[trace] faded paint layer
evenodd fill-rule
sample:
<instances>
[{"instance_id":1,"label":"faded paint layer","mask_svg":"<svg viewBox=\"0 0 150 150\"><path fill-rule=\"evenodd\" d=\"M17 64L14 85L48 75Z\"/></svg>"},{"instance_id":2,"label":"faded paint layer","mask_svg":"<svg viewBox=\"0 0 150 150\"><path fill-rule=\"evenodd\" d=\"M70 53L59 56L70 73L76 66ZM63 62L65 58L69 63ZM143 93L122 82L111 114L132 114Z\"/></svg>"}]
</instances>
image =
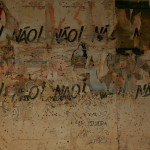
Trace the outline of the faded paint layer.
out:
<instances>
[{"instance_id":1,"label":"faded paint layer","mask_svg":"<svg viewBox=\"0 0 150 150\"><path fill-rule=\"evenodd\" d=\"M149 28L150 20L150 1L146 0L63 0L12 0L0 1L0 120L0 150L100 150L149 150L150 148L150 77L150 32Z\"/></svg>"}]
</instances>

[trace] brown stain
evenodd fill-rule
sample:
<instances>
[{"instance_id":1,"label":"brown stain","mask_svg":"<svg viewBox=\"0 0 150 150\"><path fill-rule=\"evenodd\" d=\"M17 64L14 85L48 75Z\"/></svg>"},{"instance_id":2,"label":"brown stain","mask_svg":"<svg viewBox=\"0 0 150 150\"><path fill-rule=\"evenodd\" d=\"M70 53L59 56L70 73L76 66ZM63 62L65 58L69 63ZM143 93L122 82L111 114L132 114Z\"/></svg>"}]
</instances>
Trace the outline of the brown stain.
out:
<instances>
[{"instance_id":1,"label":"brown stain","mask_svg":"<svg viewBox=\"0 0 150 150\"><path fill-rule=\"evenodd\" d=\"M79 8L75 13L74 18L73 16L74 20L76 20L80 26L81 25L82 25L83 22L79 19L78 18L78 17L81 11L82 12L86 10L82 9Z\"/></svg>"},{"instance_id":2,"label":"brown stain","mask_svg":"<svg viewBox=\"0 0 150 150\"><path fill-rule=\"evenodd\" d=\"M57 30L59 31L61 29L62 25L65 21L67 19L63 18L59 23Z\"/></svg>"},{"instance_id":3,"label":"brown stain","mask_svg":"<svg viewBox=\"0 0 150 150\"><path fill-rule=\"evenodd\" d=\"M52 33L54 33L55 25L55 20L54 13L54 9L53 5L49 4L48 6L49 14L50 14L50 18L52 25Z\"/></svg>"}]
</instances>

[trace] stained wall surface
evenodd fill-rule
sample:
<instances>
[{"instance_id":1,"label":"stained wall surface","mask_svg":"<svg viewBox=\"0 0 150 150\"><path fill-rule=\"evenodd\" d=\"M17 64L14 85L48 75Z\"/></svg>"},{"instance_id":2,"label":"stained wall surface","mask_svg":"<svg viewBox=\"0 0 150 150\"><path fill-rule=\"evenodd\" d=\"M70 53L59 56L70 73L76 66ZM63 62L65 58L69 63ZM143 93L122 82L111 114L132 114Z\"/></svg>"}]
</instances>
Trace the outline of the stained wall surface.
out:
<instances>
[{"instance_id":1,"label":"stained wall surface","mask_svg":"<svg viewBox=\"0 0 150 150\"><path fill-rule=\"evenodd\" d=\"M150 0L4 0L0 0L0 150L150 150L150 32L149 28L150 20Z\"/></svg>"}]
</instances>

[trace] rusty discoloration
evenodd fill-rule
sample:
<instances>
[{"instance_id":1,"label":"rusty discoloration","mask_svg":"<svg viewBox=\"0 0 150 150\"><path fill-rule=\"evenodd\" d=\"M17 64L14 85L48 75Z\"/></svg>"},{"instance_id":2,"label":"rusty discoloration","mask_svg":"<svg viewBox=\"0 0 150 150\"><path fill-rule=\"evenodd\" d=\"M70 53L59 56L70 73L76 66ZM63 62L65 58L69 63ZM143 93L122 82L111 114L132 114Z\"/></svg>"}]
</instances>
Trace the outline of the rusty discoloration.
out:
<instances>
[{"instance_id":1,"label":"rusty discoloration","mask_svg":"<svg viewBox=\"0 0 150 150\"><path fill-rule=\"evenodd\" d=\"M92 150L149 150L150 148L149 142L150 136L149 130L150 81L149 20L150 8L148 0L143 1L131 0L95 0L91 1L87 0L69 0L44 0L7 0L5 2L0 0L0 121L0 150Z\"/></svg>"}]
</instances>

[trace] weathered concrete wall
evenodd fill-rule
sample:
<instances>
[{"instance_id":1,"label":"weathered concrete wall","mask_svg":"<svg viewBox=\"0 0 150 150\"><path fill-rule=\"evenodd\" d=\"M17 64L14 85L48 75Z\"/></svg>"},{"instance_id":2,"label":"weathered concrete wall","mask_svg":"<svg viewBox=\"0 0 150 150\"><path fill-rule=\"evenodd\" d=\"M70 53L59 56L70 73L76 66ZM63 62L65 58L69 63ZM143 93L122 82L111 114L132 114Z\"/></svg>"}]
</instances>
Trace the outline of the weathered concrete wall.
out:
<instances>
[{"instance_id":1,"label":"weathered concrete wall","mask_svg":"<svg viewBox=\"0 0 150 150\"><path fill-rule=\"evenodd\" d=\"M130 0L126 1L122 0L69 0L1 0L0 3L0 103L0 150L150 150L150 84L150 32L149 28L150 20L150 2L147 0Z\"/></svg>"}]
</instances>

